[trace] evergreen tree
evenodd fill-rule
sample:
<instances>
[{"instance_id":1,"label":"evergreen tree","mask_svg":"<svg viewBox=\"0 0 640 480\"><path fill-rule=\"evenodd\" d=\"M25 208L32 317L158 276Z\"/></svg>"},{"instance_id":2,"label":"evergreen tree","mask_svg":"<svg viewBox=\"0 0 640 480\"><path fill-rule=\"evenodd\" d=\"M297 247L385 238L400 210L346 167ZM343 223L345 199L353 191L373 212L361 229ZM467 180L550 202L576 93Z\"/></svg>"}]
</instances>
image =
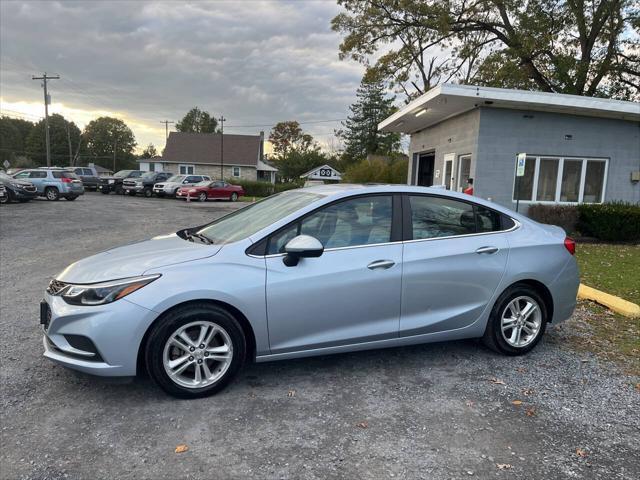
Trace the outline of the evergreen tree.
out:
<instances>
[{"instance_id":1,"label":"evergreen tree","mask_svg":"<svg viewBox=\"0 0 640 480\"><path fill-rule=\"evenodd\" d=\"M389 155L398 150L400 143L400 134L382 132L378 131L378 124L385 119L395 111L393 104L394 98L386 96L384 83L380 79L375 77L368 72L363 78L356 94L356 102L350 106L351 113L343 124L344 128L336 132L337 136L343 140L345 145L344 159L347 164L366 158L368 154Z\"/></svg>"}]
</instances>

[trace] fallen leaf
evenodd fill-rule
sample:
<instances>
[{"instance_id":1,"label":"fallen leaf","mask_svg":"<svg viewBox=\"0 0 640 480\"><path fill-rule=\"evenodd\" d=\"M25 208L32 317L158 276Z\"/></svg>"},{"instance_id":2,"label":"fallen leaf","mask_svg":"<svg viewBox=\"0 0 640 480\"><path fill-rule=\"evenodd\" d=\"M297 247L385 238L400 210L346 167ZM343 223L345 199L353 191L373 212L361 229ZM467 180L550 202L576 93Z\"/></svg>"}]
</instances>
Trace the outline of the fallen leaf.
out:
<instances>
[{"instance_id":1,"label":"fallen leaf","mask_svg":"<svg viewBox=\"0 0 640 480\"><path fill-rule=\"evenodd\" d=\"M531 417L536 415L536 411L534 407L530 407L526 409L526 415Z\"/></svg>"},{"instance_id":2,"label":"fallen leaf","mask_svg":"<svg viewBox=\"0 0 640 480\"><path fill-rule=\"evenodd\" d=\"M584 450L580 448L577 448L576 451L576 455L583 458L587 456L587 452Z\"/></svg>"},{"instance_id":3,"label":"fallen leaf","mask_svg":"<svg viewBox=\"0 0 640 480\"><path fill-rule=\"evenodd\" d=\"M287 394L288 397L295 397L296 391L292 389L293 390L289 390Z\"/></svg>"},{"instance_id":4,"label":"fallen leaf","mask_svg":"<svg viewBox=\"0 0 640 480\"><path fill-rule=\"evenodd\" d=\"M516 406L518 406L522 405L523 402L520 400L513 400L511 403Z\"/></svg>"},{"instance_id":5,"label":"fallen leaf","mask_svg":"<svg viewBox=\"0 0 640 480\"><path fill-rule=\"evenodd\" d=\"M505 385L504 381L501 380L496 378L491 378L490 381L491 383L501 385Z\"/></svg>"},{"instance_id":6,"label":"fallen leaf","mask_svg":"<svg viewBox=\"0 0 640 480\"><path fill-rule=\"evenodd\" d=\"M527 396L531 395L535 393L535 390L531 388L524 388L526 389L522 389L522 393Z\"/></svg>"},{"instance_id":7,"label":"fallen leaf","mask_svg":"<svg viewBox=\"0 0 640 480\"><path fill-rule=\"evenodd\" d=\"M357 423L356 426L363 429L367 429L368 427L368 423L367 421L364 421Z\"/></svg>"},{"instance_id":8,"label":"fallen leaf","mask_svg":"<svg viewBox=\"0 0 640 480\"><path fill-rule=\"evenodd\" d=\"M640 383L636 383L636 384L635 386L636 390L640 391Z\"/></svg>"},{"instance_id":9,"label":"fallen leaf","mask_svg":"<svg viewBox=\"0 0 640 480\"><path fill-rule=\"evenodd\" d=\"M183 453L189 450L189 447L185 444L179 444L175 449L175 453Z\"/></svg>"},{"instance_id":10,"label":"fallen leaf","mask_svg":"<svg viewBox=\"0 0 640 480\"><path fill-rule=\"evenodd\" d=\"M511 469L512 467L512 465L510 464L498 464L500 463L496 464L496 465L499 470Z\"/></svg>"}]
</instances>

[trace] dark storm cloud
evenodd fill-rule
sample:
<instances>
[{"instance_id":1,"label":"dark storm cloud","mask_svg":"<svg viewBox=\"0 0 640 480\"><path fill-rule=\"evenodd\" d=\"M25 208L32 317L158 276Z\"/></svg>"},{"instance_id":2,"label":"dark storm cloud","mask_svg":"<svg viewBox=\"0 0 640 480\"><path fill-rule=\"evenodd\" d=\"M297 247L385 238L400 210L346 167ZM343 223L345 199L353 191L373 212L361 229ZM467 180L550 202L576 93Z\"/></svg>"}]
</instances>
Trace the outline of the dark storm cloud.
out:
<instances>
[{"instance_id":1,"label":"dark storm cloud","mask_svg":"<svg viewBox=\"0 0 640 480\"><path fill-rule=\"evenodd\" d=\"M1 2L1 27L2 95L5 101L40 100L41 92L36 83L30 80L30 74L44 71L61 74L62 80L52 83L53 98L75 108L91 110L103 109L126 112L128 116L151 123L166 118L177 120L188 108L197 105L218 115L222 113L228 118L228 125L256 124L289 119L301 121L344 117L352 100L362 72L360 66L337 60L340 38L330 30L330 20L339 11L334 1L271 2L252 1L194 2ZM321 124L308 128L319 133L330 132L336 124ZM252 130L236 129L238 133Z\"/></svg>"}]
</instances>

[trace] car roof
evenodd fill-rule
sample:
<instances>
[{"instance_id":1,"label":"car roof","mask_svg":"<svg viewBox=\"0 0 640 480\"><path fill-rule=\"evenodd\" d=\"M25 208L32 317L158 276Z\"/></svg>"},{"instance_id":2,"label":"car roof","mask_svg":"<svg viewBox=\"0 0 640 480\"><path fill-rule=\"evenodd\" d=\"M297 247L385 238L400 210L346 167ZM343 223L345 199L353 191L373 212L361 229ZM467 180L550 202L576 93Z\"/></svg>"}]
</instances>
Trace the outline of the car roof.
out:
<instances>
[{"instance_id":1,"label":"car roof","mask_svg":"<svg viewBox=\"0 0 640 480\"><path fill-rule=\"evenodd\" d=\"M512 217L521 220L523 216L503 206L477 196L474 196L459 192L448 190L439 186L429 187L396 184L341 184L329 184L312 186L290 191L302 191L321 195L325 198L323 202L355 195L359 195L373 193L405 193L428 194L471 202L499 211Z\"/></svg>"}]
</instances>

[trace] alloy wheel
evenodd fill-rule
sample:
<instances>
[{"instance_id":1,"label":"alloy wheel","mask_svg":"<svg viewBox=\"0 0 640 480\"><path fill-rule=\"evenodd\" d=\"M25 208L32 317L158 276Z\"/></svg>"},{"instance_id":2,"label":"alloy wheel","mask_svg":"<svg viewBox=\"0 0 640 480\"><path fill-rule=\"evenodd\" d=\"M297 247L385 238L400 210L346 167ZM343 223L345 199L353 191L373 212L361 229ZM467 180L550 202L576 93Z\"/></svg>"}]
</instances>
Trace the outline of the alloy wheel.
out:
<instances>
[{"instance_id":1,"label":"alloy wheel","mask_svg":"<svg viewBox=\"0 0 640 480\"><path fill-rule=\"evenodd\" d=\"M206 321L195 321L180 327L169 336L163 351L163 364L165 371L171 380L181 386L188 388L200 388L208 386L219 380L225 373L231 364L233 357L233 346L229 335L224 328L214 322Z\"/></svg>"},{"instance_id":2,"label":"alloy wheel","mask_svg":"<svg viewBox=\"0 0 640 480\"><path fill-rule=\"evenodd\" d=\"M501 331L503 339L511 346L517 348L521 348L526 346L533 342L540 332L542 321L542 313L537 301L528 296L518 296L508 303L501 316Z\"/></svg>"},{"instance_id":3,"label":"alloy wheel","mask_svg":"<svg viewBox=\"0 0 640 480\"><path fill-rule=\"evenodd\" d=\"M203 202L207 200L207 194L205 192L201 192L198 197L199 201Z\"/></svg>"}]
</instances>

